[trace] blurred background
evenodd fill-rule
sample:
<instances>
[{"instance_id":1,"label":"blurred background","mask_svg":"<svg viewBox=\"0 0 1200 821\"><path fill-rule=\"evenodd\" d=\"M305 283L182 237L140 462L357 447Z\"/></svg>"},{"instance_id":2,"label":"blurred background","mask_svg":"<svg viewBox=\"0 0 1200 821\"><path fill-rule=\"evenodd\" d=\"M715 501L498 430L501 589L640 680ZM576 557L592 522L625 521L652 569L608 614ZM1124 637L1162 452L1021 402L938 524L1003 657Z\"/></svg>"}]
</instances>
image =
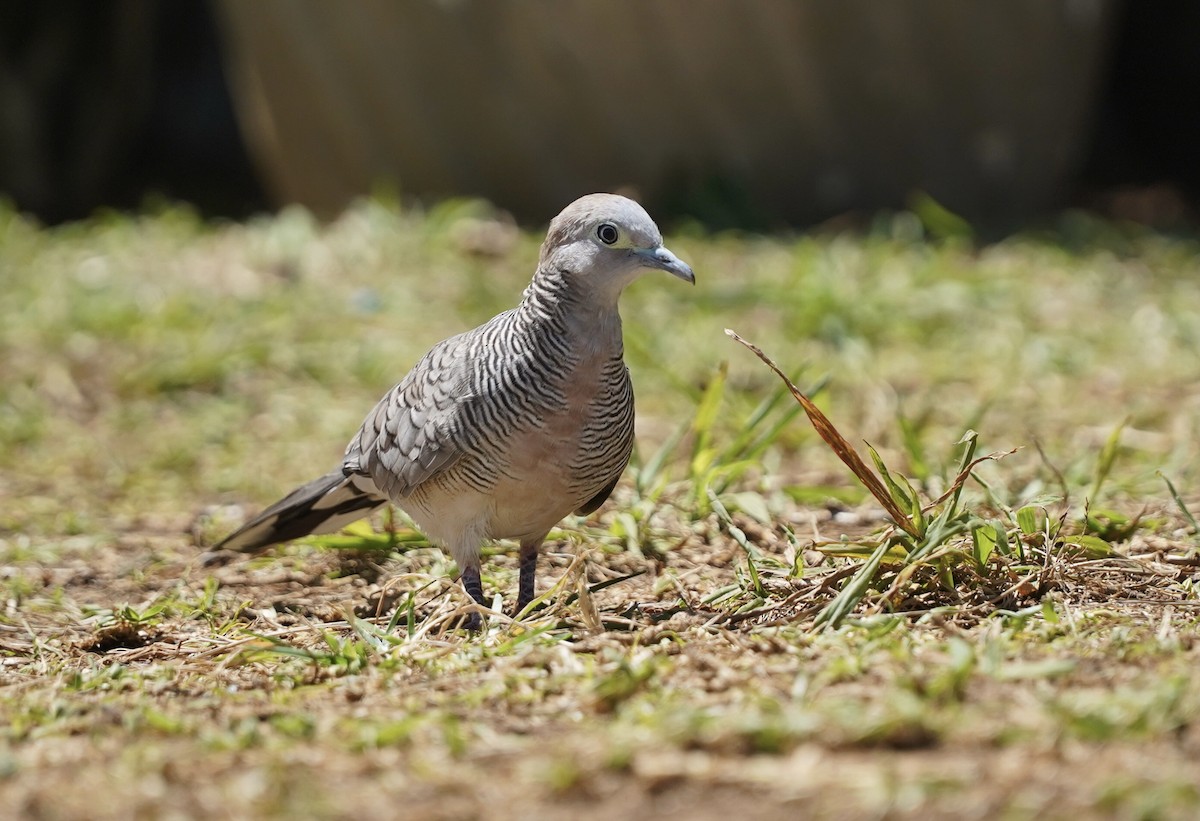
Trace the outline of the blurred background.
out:
<instances>
[{"instance_id":1,"label":"blurred background","mask_svg":"<svg viewBox=\"0 0 1200 821\"><path fill-rule=\"evenodd\" d=\"M191 201L204 215L236 218L296 202L327 218L360 196L380 191L428 200L461 195L485 197L526 222L543 223L569 200L592 189L633 191L659 216L695 218L713 228L801 226L858 219L879 209L908 206L923 193L978 226L1010 231L1062 207L1079 206L1161 227L1195 226L1200 185L1200 47L1200 4L1186 0L913 0L904 3L689 0L607 0L603 2L440 0L329 2L314 0L41 0L2 0L0 12L0 195L47 224L76 219L104 208L138 208L157 198Z\"/></svg>"}]
</instances>

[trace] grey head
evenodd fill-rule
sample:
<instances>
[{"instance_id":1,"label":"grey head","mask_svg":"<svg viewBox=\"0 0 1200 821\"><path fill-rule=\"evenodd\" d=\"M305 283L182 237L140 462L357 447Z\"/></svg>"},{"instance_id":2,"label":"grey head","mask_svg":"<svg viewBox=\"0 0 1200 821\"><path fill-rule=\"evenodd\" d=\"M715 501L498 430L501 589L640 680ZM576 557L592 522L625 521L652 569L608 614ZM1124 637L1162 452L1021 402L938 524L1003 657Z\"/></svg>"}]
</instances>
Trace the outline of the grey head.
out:
<instances>
[{"instance_id":1,"label":"grey head","mask_svg":"<svg viewBox=\"0 0 1200 821\"><path fill-rule=\"evenodd\" d=\"M571 203L552 221L540 255L539 270L564 275L581 292L589 294L599 301L615 303L623 288L649 269L662 270L694 285L695 279L692 269L663 245L661 232L642 206L627 197L611 194L590 194Z\"/></svg>"}]
</instances>

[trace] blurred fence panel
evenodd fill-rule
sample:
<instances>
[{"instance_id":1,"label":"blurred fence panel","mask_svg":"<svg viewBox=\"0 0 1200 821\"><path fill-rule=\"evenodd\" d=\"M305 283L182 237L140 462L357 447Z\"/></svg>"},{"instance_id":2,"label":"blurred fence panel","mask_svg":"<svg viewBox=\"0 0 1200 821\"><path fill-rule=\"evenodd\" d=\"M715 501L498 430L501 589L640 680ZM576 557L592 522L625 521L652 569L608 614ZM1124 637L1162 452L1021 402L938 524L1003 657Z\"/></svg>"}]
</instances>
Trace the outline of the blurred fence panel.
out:
<instances>
[{"instance_id":1,"label":"blurred fence panel","mask_svg":"<svg viewBox=\"0 0 1200 821\"><path fill-rule=\"evenodd\" d=\"M301 202L329 214L384 180L416 195L481 194L527 218L543 219L584 191L633 188L651 203L689 203L699 209L744 209L757 219L807 222L848 209L895 205L918 187L973 219L1002 220L1051 206L1081 159L1113 17L1111 0L914 0L910 2L790 0L523 0L390 1L224 0L220 4L235 96L246 136L276 200Z\"/></svg>"}]
</instances>

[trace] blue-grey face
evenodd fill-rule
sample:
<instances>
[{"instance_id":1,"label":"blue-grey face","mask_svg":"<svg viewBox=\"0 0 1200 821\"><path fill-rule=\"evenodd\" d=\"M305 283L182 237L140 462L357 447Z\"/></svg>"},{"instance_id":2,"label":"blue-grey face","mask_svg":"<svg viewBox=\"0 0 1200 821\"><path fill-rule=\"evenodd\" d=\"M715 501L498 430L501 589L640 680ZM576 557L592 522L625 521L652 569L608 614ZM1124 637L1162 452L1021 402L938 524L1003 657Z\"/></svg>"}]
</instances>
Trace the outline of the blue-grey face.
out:
<instances>
[{"instance_id":1,"label":"blue-grey face","mask_svg":"<svg viewBox=\"0 0 1200 821\"><path fill-rule=\"evenodd\" d=\"M663 245L661 233L651 218L639 204L622 196L610 194L592 194L575 201L552 221L542 252L542 262L573 270L589 269L597 277L611 277L620 288L644 269L663 270L694 285L695 277L691 268Z\"/></svg>"}]
</instances>

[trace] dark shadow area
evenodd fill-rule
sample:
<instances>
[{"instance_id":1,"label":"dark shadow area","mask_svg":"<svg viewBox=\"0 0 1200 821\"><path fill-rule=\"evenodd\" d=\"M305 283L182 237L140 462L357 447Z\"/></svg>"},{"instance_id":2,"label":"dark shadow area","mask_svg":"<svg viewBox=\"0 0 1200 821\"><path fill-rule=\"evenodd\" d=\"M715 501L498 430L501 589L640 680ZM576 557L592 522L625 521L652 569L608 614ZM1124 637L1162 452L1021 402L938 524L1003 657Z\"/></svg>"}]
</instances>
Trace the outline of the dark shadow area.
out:
<instances>
[{"instance_id":1,"label":"dark shadow area","mask_svg":"<svg viewBox=\"0 0 1200 821\"><path fill-rule=\"evenodd\" d=\"M1126 2L1123 6L1105 85L1096 118L1090 150L1081 175L1075 200L1106 215L1166 228L1195 227L1200 215L1200 53L1195 37L1200 30L1200 4L1186 0L1155 0L1151 2Z\"/></svg>"},{"instance_id":2,"label":"dark shadow area","mask_svg":"<svg viewBox=\"0 0 1200 821\"><path fill-rule=\"evenodd\" d=\"M241 217L268 207L238 130L222 67L220 47L210 5L203 0L113 2L109 0L51 0L37 3L3 0L0 4L0 148L0 193L45 222L54 223L85 217L99 208L135 209L154 196L190 202L207 216Z\"/></svg>"},{"instance_id":3,"label":"dark shadow area","mask_svg":"<svg viewBox=\"0 0 1200 821\"><path fill-rule=\"evenodd\" d=\"M238 127L223 69L218 35L209 4L203 0L158 4L160 40L156 43L156 73L152 103L134 156L137 163L143 163L139 181L122 192L125 203L136 203L148 191L195 203L204 214L240 218L269 207Z\"/></svg>"}]
</instances>

